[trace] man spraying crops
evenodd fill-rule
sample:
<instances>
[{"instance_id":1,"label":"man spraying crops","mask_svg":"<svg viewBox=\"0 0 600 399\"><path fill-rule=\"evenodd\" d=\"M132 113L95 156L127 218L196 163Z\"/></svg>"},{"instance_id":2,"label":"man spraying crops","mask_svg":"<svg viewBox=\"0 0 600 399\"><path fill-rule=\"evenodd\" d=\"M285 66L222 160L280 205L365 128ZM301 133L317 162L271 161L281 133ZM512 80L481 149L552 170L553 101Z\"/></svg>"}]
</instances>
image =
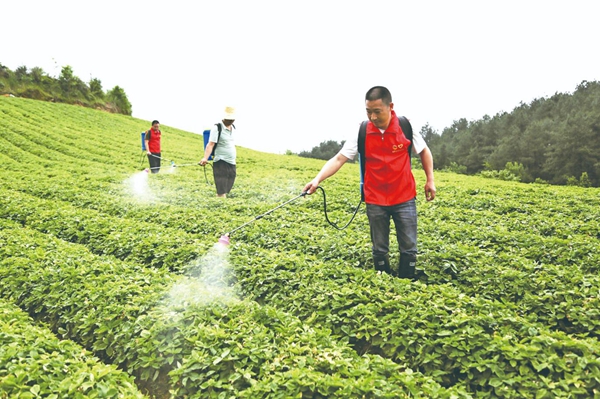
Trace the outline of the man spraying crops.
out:
<instances>
[{"instance_id":1,"label":"man spraying crops","mask_svg":"<svg viewBox=\"0 0 600 399\"><path fill-rule=\"evenodd\" d=\"M151 173L158 173L160 169L161 163L161 137L160 124L158 120L154 120L152 123L152 127L146 133L144 138L145 142L145 147L147 150L147 154L149 162L150 168Z\"/></svg>"},{"instance_id":2,"label":"man spraying crops","mask_svg":"<svg viewBox=\"0 0 600 399\"><path fill-rule=\"evenodd\" d=\"M411 169L410 150L419 155L426 175L425 196L428 201L434 200L436 192L433 170L433 157L421 134L413 133L411 141L406 135L413 130L408 121L397 116L394 110L391 94L386 87L377 86L370 89L366 94L366 110L369 121L364 122L362 141L356 134L346 141L342 149L325 164L313 180L306 185L303 191L312 194L321 182L336 173L349 159L353 160L359 152L364 159L364 200L366 204L372 243L372 254L376 270L405 278L414 278L417 255L417 238L416 185ZM394 222L400 254L398 269L392 270L389 259L390 217Z\"/></svg>"},{"instance_id":3,"label":"man spraying crops","mask_svg":"<svg viewBox=\"0 0 600 399\"><path fill-rule=\"evenodd\" d=\"M214 157L213 170L213 174L218 197L227 197L234 184L236 177L236 150L233 136L233 132L235 119L235 109L232 107L226 107L222 121L214 126L211 130L209 140L204 150L204 154L199 164L203 166L207 164L212 154Z\"/></svg>"}]
</instances>

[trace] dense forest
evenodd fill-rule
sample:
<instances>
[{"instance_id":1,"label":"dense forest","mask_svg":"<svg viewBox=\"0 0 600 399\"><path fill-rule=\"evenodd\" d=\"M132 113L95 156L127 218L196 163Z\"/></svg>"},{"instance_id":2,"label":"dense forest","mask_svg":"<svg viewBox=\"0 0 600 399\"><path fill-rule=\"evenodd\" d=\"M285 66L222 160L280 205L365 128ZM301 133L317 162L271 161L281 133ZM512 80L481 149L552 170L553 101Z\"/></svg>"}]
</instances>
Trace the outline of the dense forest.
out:
<instances>
[{"instance_id":1,"label":"dense forest","mask_svg":"<svg viewBox=\"0 0 600 399\"><path fill-rule=\"evenodd\" d=\"M104 92L101 81L96 78L91 78L87 84L76 76L70 66L64 66L58 78L51 77L39 67L29 69L25 66L20 66L14 72L0 63L0 94L10 96L29 98L46 101L74 104L97 109L101 109L109 112L132 115L132 107L125 92L121 87L117 86L110 90Z\"/></svg>"},{"instance_id":2,"label":"dense forest","mask_svg":"<svg viewBox=\"0 0 600 399\"><path fill-rule=\"evenodd\" d=\"M460 173L507 180L591 187L600 187L600 81L582 81L573 93L558 93L548 98L538 98L527 104L522 103L511 112L501 112L492 117L486 115L480 120L471 121L461 118L439 133L426 124L420 131L434 154L435 168L449 170ZM327 159L334 155L342 145L327 141L309 151L301 152L299 156Z\"/></svg>"},{"instance_id":3,"label":"dense forest","mask_svg":"<svg viewBox=\"0 0 600 399\"><path fill-rule=\"evenodd\" d=\"M526 182L543 181L555 184L566 184L588 186L600 186L600 82L591 82L583 81L572 94L558 93L548 98L535 99L529 104L522 103L511 112L504 112L491 117L486 115L482 119L470 122L464 119L457 120L438 135L426 127L422 132L434 153L437 168L456 168L468 174L482 173L485 177L486 172L510 169L517 174L520 181Z\"/></svg>"}]
</instances>

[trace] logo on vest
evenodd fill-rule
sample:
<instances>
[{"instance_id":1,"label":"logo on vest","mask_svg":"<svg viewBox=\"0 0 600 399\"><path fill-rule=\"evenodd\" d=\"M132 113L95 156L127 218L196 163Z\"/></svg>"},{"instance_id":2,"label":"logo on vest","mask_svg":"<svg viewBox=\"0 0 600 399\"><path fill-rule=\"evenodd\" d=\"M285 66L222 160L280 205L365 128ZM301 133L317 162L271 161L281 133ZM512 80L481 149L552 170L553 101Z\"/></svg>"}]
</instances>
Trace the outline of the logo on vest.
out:
<instances>
[{"instance_id":1,"label":"logo on vest","mask_svg":"<svg viewBox=\"0 0 600 399\"><path fill-rule=\"evenodd\" d=\"M403 146L403 144L398 144L400 145L393 145L392 149L392 153L395 153L402 150Z\"/></svg>"}]
</instances>

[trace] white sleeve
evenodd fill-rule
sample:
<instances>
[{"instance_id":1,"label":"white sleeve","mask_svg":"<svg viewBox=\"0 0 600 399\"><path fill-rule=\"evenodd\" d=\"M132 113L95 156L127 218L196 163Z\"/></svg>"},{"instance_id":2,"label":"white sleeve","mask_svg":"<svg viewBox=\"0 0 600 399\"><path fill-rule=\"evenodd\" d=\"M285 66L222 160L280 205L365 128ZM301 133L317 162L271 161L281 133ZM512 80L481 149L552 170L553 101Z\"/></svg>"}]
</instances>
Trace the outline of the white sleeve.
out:
<instances>
[{"instance_id":1,"label":"white sleeve","mask_svg":"<svg viewBox=\"0 0 600 399\"><path fill-rule=\"evenodd\" d=\"M342 155L351 160L354 160L358 152L358 130L354 135L349 137L345 142L342 148L339 152Z\"/></svg>"},{"instance_id":2,"label":"white sleeve","mask_svg":"<svg viewBox=\"0 0 600 399\"><path fill-rule=\"evenodd\" d=\"M417 155L421 153L424 149L428 147L422 135L418 132L413 131L413 145L412 150L413 154Z\"/></svg>"}]
</instances>

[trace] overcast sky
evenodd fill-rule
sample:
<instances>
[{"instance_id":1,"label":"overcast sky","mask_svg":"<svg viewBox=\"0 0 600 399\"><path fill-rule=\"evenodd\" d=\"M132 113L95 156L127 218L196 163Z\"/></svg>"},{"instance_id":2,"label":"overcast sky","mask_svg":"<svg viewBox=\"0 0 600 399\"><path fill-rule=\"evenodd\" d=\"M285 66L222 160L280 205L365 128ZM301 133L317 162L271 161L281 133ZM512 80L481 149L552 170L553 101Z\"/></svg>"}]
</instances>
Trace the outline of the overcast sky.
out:
<instances>
[{"instance_id":1,"label":"overcast sky","mask_svg":"<svg viewBox=\"0 0 600 399\"><path fill-rule=\"evenodd\" d=\"M38 67L57 78L62 67L69 64L77 76L88 83L91 77L100 79L106 91L117 85L124 89L132 105L134 117L147 120L158 119L162 124L198 133L220 120L225 106L237 107L237 145L273 153L308 150L326 140L340 141L358 133L358 123L365 118L364 95L371 86L382 85L390 88L397 113L408 116L417 131L426 123L439 132L460 118L474 120L503 111L509 112L521 103L560 92L572 92L582 80L600 80L600 55L598 51L600 0L547 1L527 0L478 1L322 0L227 0L113 1L20 0L3 2L1 7L0 62L14 71L18 66ZM132 132L133 142L140 138L138 131Z\"/></svg>"}]
</instances>

